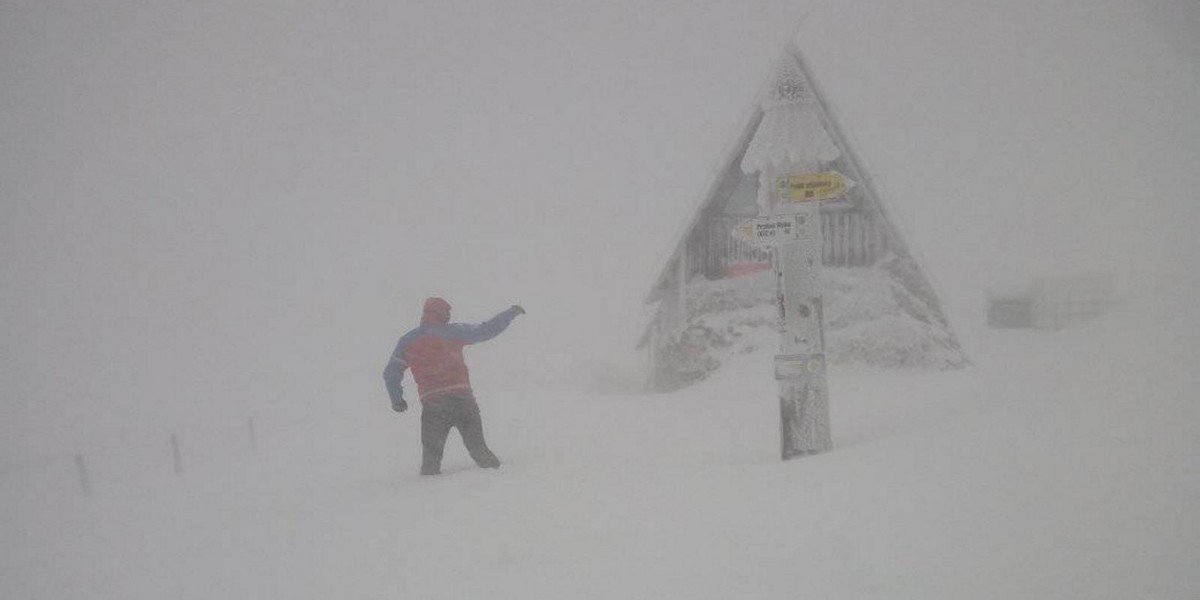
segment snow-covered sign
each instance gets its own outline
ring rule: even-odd
[[[811,373],[819,372],[824,370],[824,355],[818,354],[783,354],[775,356],[775,376],[776,380],[793,379],[803,379]]]
[[[835,199],[844,195],[854,184],[840,173],[835,171],[801,175],[791,175],[779,177],[777,183],[778,194],[781,201],[800,202],[818,201]]]
[[[734,229],[733,234],[754,245],[773,247],[805,239],[809,234],[810,220],[804,215],[795,214],[789,215],[762,217],[747,220],[743,222]]]

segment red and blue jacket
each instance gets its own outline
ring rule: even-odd
[[[495,337],[505,330],[522,309],[514,306],[479,324],[449,323],[450,305],[439,298],[430,298],[426,303],[421,325],[401,337],[383,373],[386,386],[394,406],[403,401],[402,378],[405,370],[411,368],[420,399],[424,403],[448,395],[472,395],[468,371],[463,356],[464,346],[485,341]]]

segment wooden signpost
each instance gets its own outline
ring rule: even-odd
[[[754,244],[775,249],[775,268],[778,280],[781,320],[780,354],[775,357],[775,377],[779,384],[781,443],[781,458],[786,459],[832,450],[825,354],[823,299],[820,282],[823,241],[821,228],[820,202],[842,198],[854,183],[839,173],[833,171],[807,174],[789,174],[777,177],[775,214],[745,221],[734,230],[734,234]]]

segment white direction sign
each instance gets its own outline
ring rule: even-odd
[[[750,243],[761,246],[775,247],[787,243],[803,240],[811,236],[809,229],[812,225],[808,216],[801,214],[762,217],[746,220],[736,227],[732,233]]]

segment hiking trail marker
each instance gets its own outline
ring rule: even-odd
[[[732,230],[732,235],[755,246],[773,249],[778,288],[781,333],[780,352],[775,358],[775,376],[780,388],[781,427],[781,457],[785,459],[828,451],[832,448],[826,375],[822,293],[820,282],[823,244],[820,209],[821,201],[838,199],[844,196],[853,183],[839,173],[831,172],[780,175],[776,180],[775,214],[745,220]]]
[[[836,199],[843,197],[855,183],[836,171],[828,171],[810,174],[782,176],[778,178],[776,187],[780,201],[786,203],[810,202]]]
[[[744,241],[759,246],[774,247],[808,238],[813,235],[812,229],[814,225],[807,215],[792,214],[788,215],[758,217],[744,221],[735,228],[732,233]]]
[[[775,377],[779,385],[781,441],[781,457],[785,460],[832,450],[832,443],[825,359],[824,310],[821,286],[822,255],[824,243],[821,226],[820,200],[837,198],[845,193],[844,180],[839,176],[835,179],[825,172],[812,175],[787,175],[778,178],[781,195],[776,208],[796,212],[785,216],[810,225],[804,234],[777,245],[774,261],[778,284],[780,319],[780,353],[775,358]],[[793,191],[804,200],[791,200]]]

